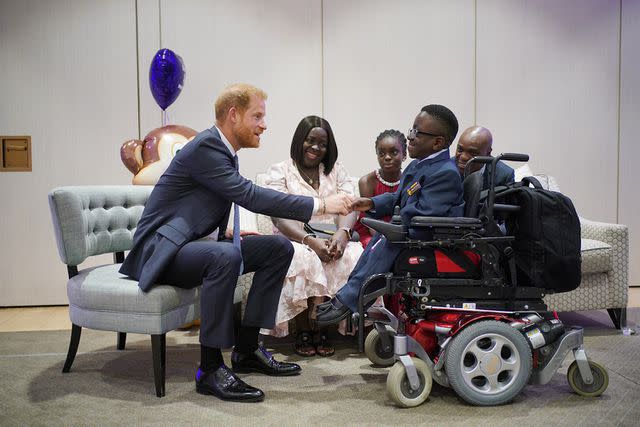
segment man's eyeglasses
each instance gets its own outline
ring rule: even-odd
[[[407,137],[409,139],[413,139],[419,134],[431,136],[435,137],[442,136],[442,135],[435,134],[427,132],[420,131],[415,128],[412,128],[408,130]]]

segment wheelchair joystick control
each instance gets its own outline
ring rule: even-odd
[[[402,218],[400,215],[400,208],[399,206],[395,206],[392,218],[391,219],[391,224],[395,224],[397,225],[402,224]]]

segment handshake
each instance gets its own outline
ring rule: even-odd
[[[370,198],[356,197],[350,196],[343,194],[336,194],[323,199],[323,204],[321,207],[321,212],[324,213],[346,215],[354,211],[366,211],[373,208],[373,203]]]

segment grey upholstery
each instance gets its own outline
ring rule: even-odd
[[[121,264],[111,264],[78,270],[77,266],[91,256],[112,253],[122,262],[125,252],[131,248],[136,227],[153,187],[125,185],[121,186],[80,186],[55,188],[48,195],[55,235],[60,259],[68,266],[69,276],[67,287],[70,318],[73,324],[69,349],[63,372],[69,372],[77,351],[82,327],[118,332],[118,349],[124,349],[127,333],[151,334],[156,394],[159,398],[164,395],[165,374],[165,333],[198,319],[200,312],[199,287],[187,290],[165,285],[156,286],[146,293],[141,291],[136,281],[128,278],[117,272]],[[243,289],[236,289],[235,302],[241,301]]]
[[[92,329],[151,334],[163,334],[199,318],[199,304],[198,291],[178,289],[170,286],[158,286],[145,294],[137,287],[137,282],[118,273],[119,264],[102,266],[82,270],[69,280],[67,287],[70,317],[73,324]],[[123,252],[131,248],[136,226],[152,188],[151,186],[91,186],[56,188],[48,195],[60,258],[67,266],[77,266],[91,256],[107,253]]]

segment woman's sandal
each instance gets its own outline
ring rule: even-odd
[[[316,346],[316,354],[323,357],[327,357],[332,356],[335,352],[335,348],[329,343],[327,331],[320,331],[320,338],[319,342]]]
[[[295,353],[301,356],[306,357],[310,357],[316,355],[316,349],[313,342],[313,333],[310,331],[301,331],[296,334],[296,341],[294,345],[294,349]]]

